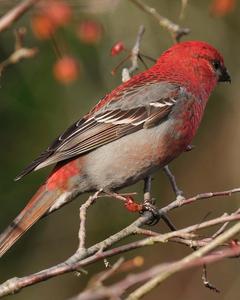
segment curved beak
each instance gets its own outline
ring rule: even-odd
[[[231,77],[226,68],[224,68],[220,71],[222,72],[220,73],[218,78],[218,82],[227,82],[231,83]]]

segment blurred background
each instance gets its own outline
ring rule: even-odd
[[[140,10],[129,1],[107,0],[75,0],[62,2],[66,10],[53,10],[59,23],[58,28],[51,28],[44,16],[47,1],[27,13],[8,30],[0,34],[0,61],[4,61],[13,51],[15,42],[12,30],[24,26],[27,30],[23,46],[31,48],[38,47],[37,55],[4,69],[1,76],[0,127],[1,146],[0,167],[0,230],[4,229],[23,207],[47,175],[50,169],[45,169],[31,174],[19,182],[14,182],[13,178],[59,134],[67,127],[85,113],[103,96],[119,84],[121,80],[121,69],[114,76],[110,73],[127,54],[124,50],[117,55],[111,56],[111,47],[121,40],[127,50],[134,44],[139,25],[143,24],[146,29],[141,46],[141,51],[150,56],[156,58],[173,43],[169,33],[160,27],[154,19]],[[222,84],[217,87],[210,100],[201,127],[194,141],[195,150],[183,154],[170,165],[185,196],[191,196],[201,192],[218,191],[240,186],[239,150],[240,146],[240,125],[239,121],[240,105],[239,93],[240,73],[240,6],[232,0],[206,1],[189,0],[182,19],[179,18],[181,7],[181,0],[144,0],[145,3],[156,8],[159,13],[182,25],[191,29],[191,33],[182,40],[203,40],[212,44],[221,51],[232,78],[232,85]],[[37,223],[0,261],[0,282],[15,276],[23,276],[53,265],[64,260],[74,252],[78,244],[77,236],[79,224],[79,205],[86,199],[87,195],[80,198],[49,217]],[[204,287],[201,281],[201,268],[191,269],[175,275],[144,298],[148,300],[162,298],[168,300],[177,298],[186,299],[213,299],[230,300],[239,299],[240,285],[239,259],[231,259],[209,266],[209,279],[221,290],[221,294],[216,294]],[[89,211],[87,225],[87,244],[90,245],[119,230],[138,217],[126,211],[121,203],[110,199],[104,199],[98,201]],[[71,273],[22,290],[19,294],[5,298],[18,300],[35,299],[66,299],[80,292],[85,286],[91,276],[104,268],[104,263],[100,262],[87,268],[89,274],[78,277]],[[239,206],[239,195],[228,198],[215,198],[196,203],[172,212],[170,216],[178,229],[202,221],[205,217],[210,218],[220,216],[224,212],[231,212]],[[143,269],[159,263],[178,259],[191,252],[187,247],[170,243],[165,245],[160,244],[128,253],[123,257],[130,258],[140,255],[144,257]],[[160,171],[154,177],[152,194],[157,200],[157,206],[164,206],[175,199],[165,175]],[[1,15],[21,1],[2,1],[0,3]],[[137,199],[141,200],[143,182],[127,190],[139,192]],[[167,229],[161,221],[154,229],[164,233]],[[113,263],[118,258],[109,259]],[[150,66],[152,62],[145,61]],[[66,59],[61,59],[60,54]]]

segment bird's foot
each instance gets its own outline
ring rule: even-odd
[[[152,202],[153,201],[146,201],[142,204],[139,204],[136,202],[134,200],[131,196],[129,196],[125,197],[126,201],[125,201],[124,205],[128,211],[133,212],[138,212],[141,214],[147,213],[147,212],[151,213],[151,217],[149,221],[145,224],[149,225],[153,225],[157,224],[161,216],[160,215],[158,209]]]
[[[159,221],[161,217],[160,212],[159,214],[159,209],[155,206],[153,201],[151,200],[148,201],[144,201],[144,203],[142,205],[142,210],[140,212],[141,214],[148,213],[146,212],[151,213],[151,217],[150,217],[149,221],[146,222],[146,225],[156,225]]]
[[[157,224],[161,216],[160,215],[158,209],[154,204],[154,202],[151,198],[151,200],[146,200],[141,204],[137,203],[132,196],[128,195],[119,194],[115,193],[111,193],[107,192],[107,194],[117,199],[124,201],[124,205],[126,209],[130,212],[138,212],[141,214],[147,213],[147,212],[151,213],[151,217],[149,221],[145,224],[149,225],[153,225]]]

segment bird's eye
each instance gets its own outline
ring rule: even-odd
[[[221,68],[221,64],[220,61],[216,60],[215,59],[212,63],[213,66],[215,70],[217,70]]]

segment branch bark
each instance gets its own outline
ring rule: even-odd
[[[129,0],[133,3],[140,8],[140,9],[149,14],[155,19],[157,20],[160,26],[168,30],[175,41],[178,42],[180,41],[181,37],[190,33],[190,29],[181,27],[177,24],[168,19],[169,18],[164,17],[157,12],[156,9],[147,5],[143,2],[140,0]]]
[[[14,22],[15,22],[26,12],[40,0],[26,0],[24,1],[23,1],[16,6],[14,7],[3,16],[0,19],[0,32],[1,32],[7,29],[12,26]]]
[[[197,257],[193,259],[189,255],[182,260],[158,265],[140,273],[134,274],[129,275],[124,279],[115,284],[92,291],[93,290],[87,290],[76,297],[75,297],[70,300],[97,300],[109,298],[110,299],[120,299],[119,297],[128,289],[151,278],[156,278],[158,275],[163,280],[172,275],[180,271],[195,267],[201,266],[205,264],[213,263],[221,260],[225,258],[238,256],[240,253],[240,248],[239,246],[234,249],[226,249],[221,252],[217,252],[201,257]],[[139,299],[144,295],[139,292],[136,295],[137,290],[131,294],[125,299],[130,300],[135,300]],[[239,229],[238,227],[237,233],[239,233]],[[236,230],[233,235],[233,237],[236,233]],[[232,236],[232,232],[231,234],[228,236]],[[198,255],[202,255],[199,252]],[[197,252],[192,253],[196,254]],[[239,224],[237,224],[239,228]]]
[[[155,274],[154,278],[151,279],[145,284],[130,294],[127,300],[136,300],[141,298],[147,293],[161,283],[165,279],[179,271],[195,265],[201,265],[215,261],[231,255],[237,256],[240,252],[240,247],[236,247],[236,248],[229,251],[225,251],[225,254],[221,254],[219,255],[215,254],[211,256],[206,259],[200,259],[206,254],[210,252],[223,243],[234,237],[234,236],[240,232],[240,222],[239,222],[233,226],[225,232],[220,235],[210,243],[192,253],[181,260],[170,265],[170,267],[160,271]]]
[[[26,29],[25,28],[21,28],[14,31],[15,37],[15,48],[13,53],[6,59],[0,63],[0,78],[2,74],[2,73],[7,66],[18,63],[20,60],[34,57],[37,54],[38,50],[37,48],[28,48],[23,46],[23,39],[26,33]]]
[[[182,237],[187,238],[186,234],[207,227],[240,219],[240,214],[227,216],[224,216],[198,224],[190,226],[187,228],[174,232],[167,233],[162,235],[155,236],[108,250],[107,249],[111,247],[116,243],[126,238],[127,237],[137,233],[138,229],[142,227],[147,222],[151,219],[151,214],[146,213],[131,224],[120,231],[110,236],[104,240],[80,252],[78,251],[71,257],[65,261],[55,266],[30,275],[19,278],[15,277],[6,281],[0,285],[0,297],[15,293],[21,290],[21,289],[63,274],[75,271],[90,264],[108,257],[114,256],[137,248],[153,244],[158,242],[163,243],[170,241],[181,243],[181,238],[183,244],[191,246],[192,245],[199,246],[204,245],[210,240],[196,241],[190,239],[184,242]],[[240,193],[240,188],[218,192],[213,192],[200,194],[195,196],[181,201],[177,200],[174,201],[159,211],[166,213],[184,205],[189,205],[201,200],[213,197],[222,196],[230,196],[234,193]],[[98,198],[102,196],[101,193]]]

